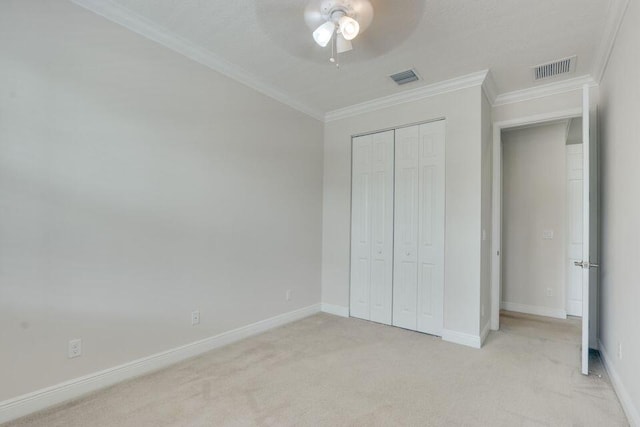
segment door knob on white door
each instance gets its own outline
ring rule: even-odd
[[[574,265],[583,268],[599,268],[599,264],[591,263],[588,261],[585,262],[581,261],[574,261]]]

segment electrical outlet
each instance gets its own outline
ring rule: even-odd
[[[622,347],[621,343],[618,343],[618,356],[619,360],[622,360]]]
[[[285,299],[286,301],[290,301],[291,299],[291,290],[287,290],[285,294]]]
[[[191,314],[191,318],[192,326],[194,326],[200,324],[200,312],[198,311],[193,311]]]
[[[544,230],[543,233],[543,239],[548,240],[552,240],[554,237],[554,231],[552,230]]]
[[[74,339],[69,341],[68,346],[68,358],[75,358],[81,356],[82,350],[82,343],[81,339]]]
[[[551,288],[547,288],[546,295],[548,297],[552,297],[553,295],[553,289]]]

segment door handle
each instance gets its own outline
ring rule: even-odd
[[[599,264],[591,263],[589,261],[583,262],[585,261],[574,261],[574,265],[583,268],[598,268],[600,267]]]

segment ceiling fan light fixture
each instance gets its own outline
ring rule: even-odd
[[[319,26],[313,33],[313,37],[316,43],[322,47],[328,46],[327,45],[332,38],[335,31],[335,24],[328,21]]]
[[[339,30],[343,37],[348,41],[353,40],[358,34],[360,30],[360,26],[358,22],[354,19],[350,17],[345,15],[340,18],[338,22],[339,26]]]
[[[342,34],[338,34],[337,36],[336,43],[336,51],[338,54],[353,50],[353,46],[351,42],[351,41],[345,39]]]

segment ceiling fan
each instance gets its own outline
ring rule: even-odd
[[[353,46],[351,41],[368,28],[374,18],[373,8],[369,0],[311,0],[304,11],[305,22],[312,31],[313,38],[319,46],[326,47],[331,41],[332,54],[329,60],[339,67],[338,54],[352,50]]]

